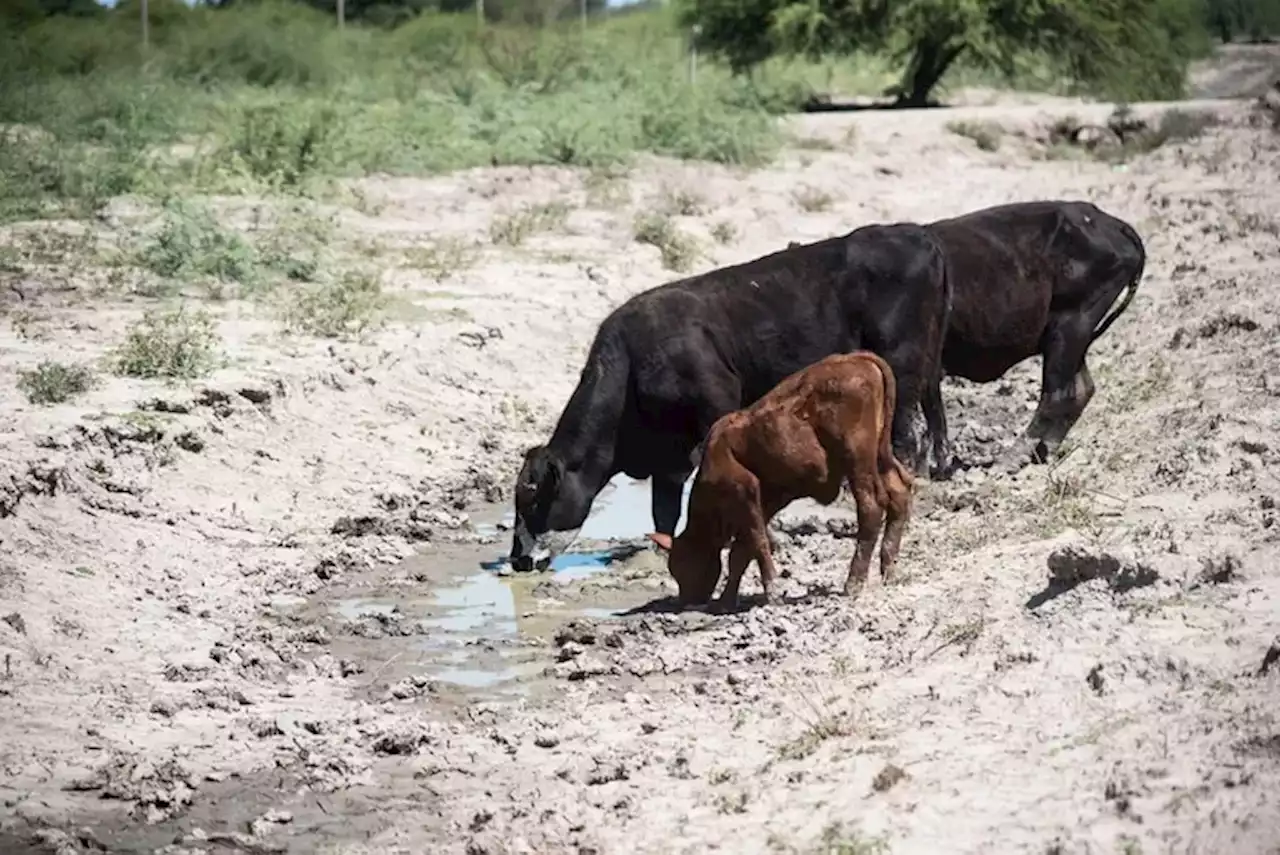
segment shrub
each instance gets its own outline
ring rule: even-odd
[[[34,369],[19,371],[18,387],[30,403],[38,405],[51,405],[65,402],[88,391],[96,385],[96,378],[91,368],[85,365],[75,365],[46,360],[39,363]]]
[[[211,369],[216,361],[218,337],[212,316],[204,310],[188,312],[182,307],[165,311],[151,310],[128,328],[124,341],[113,352],[112,359],[116,373],[126,376],[142,378],[189,379],[203,375]]]

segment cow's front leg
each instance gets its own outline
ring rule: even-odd
[[[668,550],[681,514],[681,501],[684,483],[689,473],[674,473],[653,474],[651,484],[651,512],[656,534],[664,537]]]

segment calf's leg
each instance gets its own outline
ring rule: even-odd
[[[720,597],[715,604],[715,611],[728,611],[736,609],[738,605],[740,585],[746,569],[755,557],[749,541],[740,535],[734,539],[728,560],[728,574],[725,587]]]
[[[910,514],[912,495],[912,486],[903,479],[896,468],[883,475],[884,486],[887,496],[887,508],[884,535],[881,546],[880,563],[882,580],[887,584],[892,579],[903,536]]]
[[[778,574],[771,552],[767,524],[777,510],[773,506],[763,508],[757,497],[746,511],[744,523],[741,527],[730,551],[728,579],[720,600],[724,604],[723,608],[736,607],[741,579],[751,560],[755,559],[760,569],[762,587],[766,604],[776,604],[778,600],[775,585]]]
[[[876,542],[880,534],[885,514],[881,495],[884,489],[874,468],[874,448],[870,453],[862,458],[867,463],[859,464],[857,472],[850,481],[856,505],[858,526],[856,549],[844,585],[844,593],[851,599],[856,599],[865,585]]]

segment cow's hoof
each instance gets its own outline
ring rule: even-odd
[[[727,601],[722,597],[710,603],[707,607],[708,613],[720,615],[738,611],[738,604],[736,600],[732,601]]]
[[[843,588],[843,593],[844,597],[851,601],[856,601],[860,596],[865,586],[865,582],[856,582],[852,583],[847,583]]]

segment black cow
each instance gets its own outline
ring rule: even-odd
[[[1042,390],[1038,408],[1021,438],[1000,462],[1001,469],[1012,470],[1031,460],[1045,461],[1055,452],[1094,394],[1094,384],[1085,361],[1086,351],[1124,311],[1135,296],[1147,257],[1142,239],[1131,225],[1088,202],[1048,200],[996,206],[926,224],[945,247],[955,291],[942,360],[945,373],[979,382],[991,382],[1023,360],[1039,353],[1043,358]],[[1112,308],[1123,290],[1125,298]]]
[[[743,263],[661,285],[632,297],[604,319],[597,332],[578,383],[548,443],[528,449],[515,486],[515,531],[510,556],[514,568],[525,570],[549,560],[565,543],[552,544],[550,533],[571,537],[583,525],[595,496],[617,472],[652,481],[652,515],[659,542],[669,542],[679,518],[682,485],[697,464],[697,452],[711,425],[723,414],[749,405],[787,376],[831,354],[869,348],[883,357],[894,370],[899,395],[892,435],[896,454],[913,467],[922,466],[915,433],[915,407],[923,407],[934,465],[947,461],[945,416],[940,393],[940,356],[951,296],[945,256],[938,240],[919,224],[870,225],[840,236],[786,249]]]

